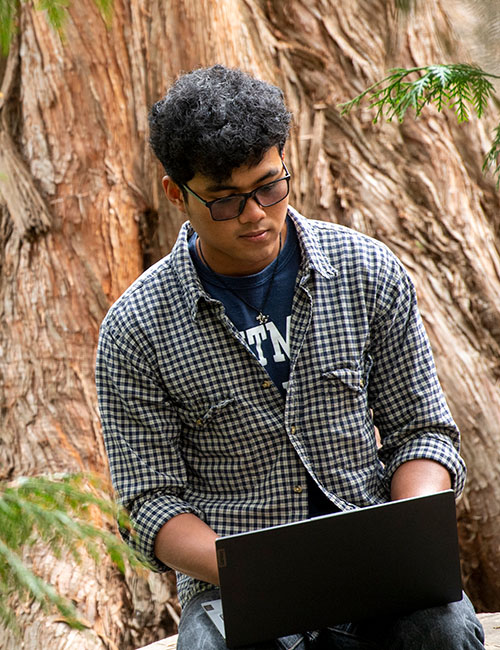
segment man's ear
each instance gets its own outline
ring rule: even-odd
[[[167,199],[181,211],[186,212],[185,202],[183,193],[180,187],[167,175],[165,175],[162,180],[162,183]]]

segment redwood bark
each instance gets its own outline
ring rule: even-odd
[[[499,112],[458,127],[454,115],[428,109],[418,121],[374,124],[368,107],[341,119],[337,106],[385,75],[388,68],[467,59],[469,50],[456,37],[446,0],[420,1],[408,17],[396,12],[391,2],[367,0],[339,3],[329,0],[130,0],[116,0],[112,27],[107,29],[91,0],[72,2],[64,44],[50,28],[42,14],[23,2],[19,33],[5,63],[1,65],[0,124],[0,363],[2,435],[0,442],[0,478],[59,471],[91,470],[107,472],[92,374],[99,325],[109,306],[145,267],[169,250],[181,221],[161,197],[161,171],[147,147],[147,110],[180,70],[220,62],[239,66],[281,86],[296,119],[286,154],[293,181],[292,204],[307,216],[344,223],[383,240],[401,257],[413,276],[444,389],[463,436],[463,453],[469,468],[469,480],[459,507],[464,584],[480,610],[500,609],[500,487],[497,480],[500,457],[500,313],[499,198],[492,179],[481,174],[481,163]],[[174,589],[165,577],[129,577],[122,581],[106,560],[97,568],[90,562],[78,573],[68,559],[47,564],[46,556],[33,554],[33,566],[77,600],[92,628],[88,632],[60,634],[61,624],[45,618],[31,605],[18,610],[28,647],[65,648],[71,636],[71,648],[133,648],[165,635],[175,626]],[[9,631],[0,631],[1,647],[17,647]]]

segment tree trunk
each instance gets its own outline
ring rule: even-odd
[[[372,112],[365,107],[348,118],[340,118],[337,104],[354,96],[393,67],[466,59],[467,51],[459,49],[447,12],[446,0],[422,0],[406,18],[385,1],[286,0],[115,0],[113,23],[108,31],[91,0],[72,2],[64,45],[47,25],[44,15],[23,4],[19,34],[0,70],[0,297],[1,403],[0,478],[59,471],[106,470],[93,381],[93,364],[99,324],[110,305],[144,268],[170,249],[181,221],[161,197],[161,171],[147,147],[147,110],[179,71],[217,62],[236,65],[282,86],[296,121],[286,153],[293,180],[292,204],[309,217],[337,221],[382,239],[401,257],[414,278],[444,389],[463,436],[463,453],[469,468],[468,486],[458,508],[465,584],[479,609],[500,609],[499,503],[500,421],[500,315],[499,198],[492,179],[481,175],[481,163],[499,114],[458,127],[454,115],[428,109],[419,121],[372,125]],[[43,618],[33,605],[20,606],[19,616],[29,648],[133,648],[165,635],[174,628],[176,614],[172,581],[158,576],[120,578],[107,561],[76,570],[68,559],[48,561],[45,554],[32,555],[33,566],[77,601],[92,630],[61,634],[62,623]],[[0,630],[0,647],[16,647],[9,632]]]

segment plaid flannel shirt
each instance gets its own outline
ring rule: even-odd
[[[105,442],[113,481],[121,503],[129,510],[137,535],[124,535],[159,571],[167,569],[154,555],[154,538],[166,520],[180,513],[195,513],[222,536],[308,517],[307,471],[333,503],[343,510],[380,503],[389,500],[391,476],[403,462],[421,457],[437,461],[449,469],[457,495],[463,488],[466,468],[458,454],[459,435],[438,382],[431,351],[417,308],[415,292],[407,273],[386,246],[364,235],[335,224],[307,220],[290,207],[289,212],[298,234],[302,258],[292,307],[289,386],[285,401],[226,314],[222,305],[203,290],[190,257],[187,242],[193,231],[189,223],[183,225],[172,252],[144,273],[111,308],[102,325],[98,348],[96,379]],[[178,574],[178,592],[182,604],[208,585]],[[382,445],[377,448],[374,426],[378,428]]]

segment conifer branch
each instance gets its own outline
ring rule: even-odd
[[[377,109],[373,118],[374,123],[381,119],[403,121],[407,111],[413,109],[417,118],[426,106],[432,104],[440,111],[450,107],[454,111],[459,123],[468,122],[471,112],[482,118],[488,103],[494,94],[495,89],[490,79],[499,79],[499,76],[486,72],[476,66],[465,64],[437,64],[421,67],[392,69],[385,78],[377,82],[349,101],[339,105],[342,117],[359,106],[366,97],[370,102],[370,108]],[[500,124],[495,131],[496,135],[492,146],[486,156],[483,166],[483,171],[492,168],[497,180],[497,189],[500,184]]]
[[[106,494],[103,480],[95,476],[83,475],[69,475],[58,478],[43,477],[18,479],[15,485],[0,484],[0,622],[16,627],[15,618],[9,606],[10,599],[14,593],[20,598],[33,597],[46,609],[57,609],[69,625],[81,629],[86,626],[79,616],[74,605],[38,576],[22,561],[22,549],[40,542],[46,543],[56,557],[61,557],[63,550],[69,550],[77,563],[81,558],[80,552],[83,548],[96,561],[100,560],[103,548],[122,573],[127,562],[135,567],[144,565],[133,551],[110,530],[116,521],[120,527],[130,530],[130,524],[126,515]]]
[[[497,179],[496,184],[497,190],[500,186],[500,123],[495,130],[495,136],[491,147],[484,160],[482,168],[483,172],[489,169]]]

